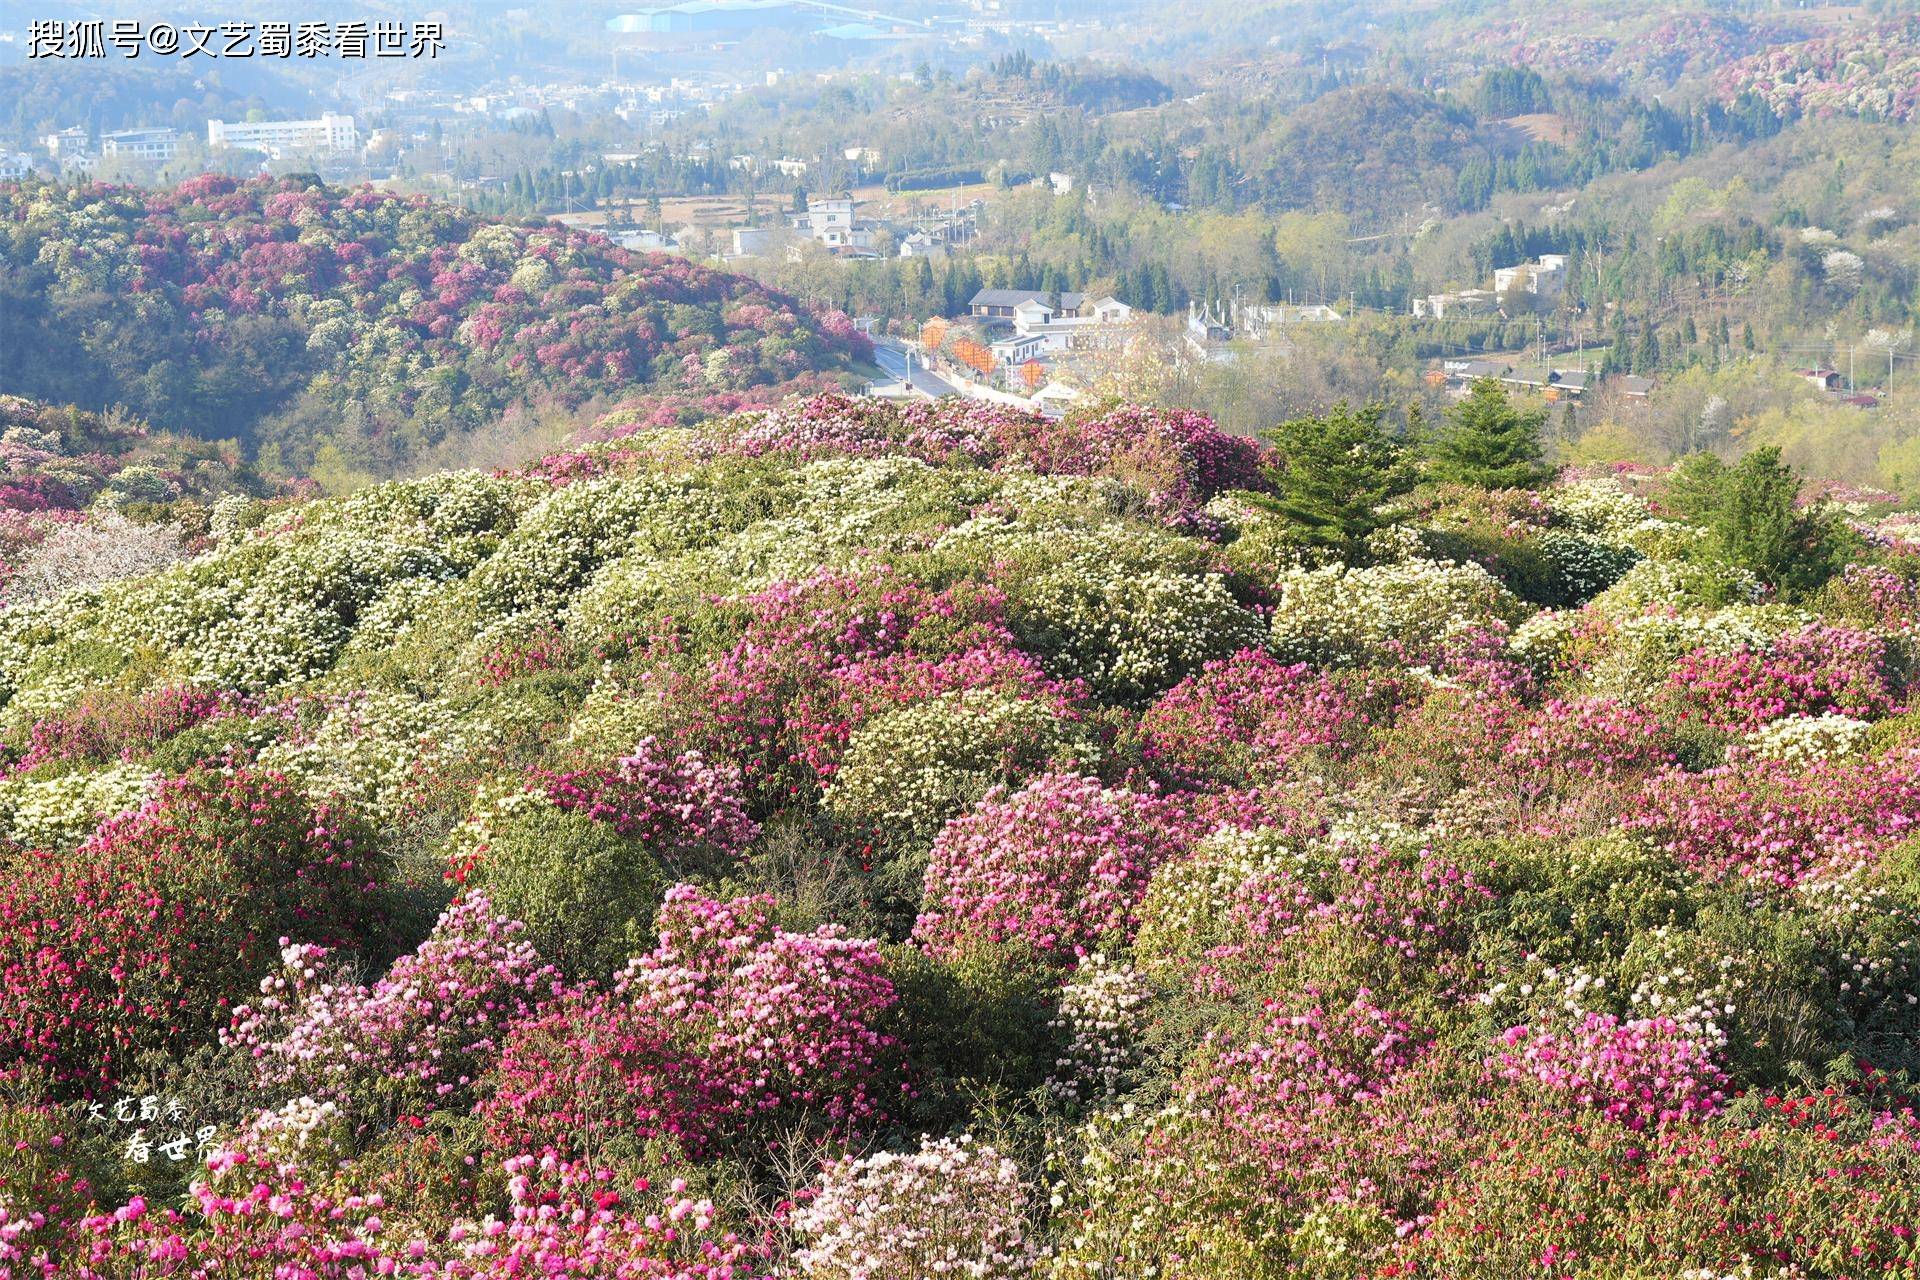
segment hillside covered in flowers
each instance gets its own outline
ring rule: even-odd
[[[119,405],[159,427],[271,449],[287,474],[305,474],[326,445],[361,470],[391,470],[510,411],[576,407],[595,398],[666,400],[673,411],[702,416],[826,385],[871,349],[842,314],[816,315],[785,296],[679,257],[630,253],[599,237],[540,221],[514,226],[423,198],[265,178],[244,182],[209,174],[160,191],[116,186],[0,183],[0,391],[96,409]]]
[[[1417,457],[1369,411],[1342,409],[1253,443],[1186,412],[1111,408],[1060,423],[960,402],[899,408],[829,395],[593,445],[514,472],[441,474],[306,503],[221,498],[196,555],[0,608],[0,1269],[21,1277],[621,1276],[659,1280],[1493,1277],[1861,1277],[1911,1274],[1920,1209],[1920,721],[1912,714],[1920,558],[1911,523],[1808,503],[1776,457],[1553,477],[1494,388],[1481,388]]]

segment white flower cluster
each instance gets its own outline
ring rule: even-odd
[[[543,788],[526,786],[514,779],[500,779],[479,783],[467,817],[449,832],[440,849],[450,866],[477,862],[495,838],[497,828],[512,815],[543,807],[551,807],[552,802]]]
[[[1763,759],[1809,764],[1821,761],[1851,758],[1865,753],[1873,726],[1868,722],[1836,713],[1827,713],[1815,716],[1792,716],[1773,721],[1751,732],[1743,743],[1754,756]]]
[[[1142,700],[1165,690],[1208,661],[1263,642],[1265,629],[1257,616],[1236,604],[1222,575],[1193,576],[1156,570],[1143,572],[1105,556],[1073,560],[1020,593],[1015,608],[1016,626],[1042,653],[1055,674],[1084,680],[1100,694],[1122,700]]]
[[[838,817],[894,830],[911,840],[930,841],[946,820],[969,807],[995,783],[1008,783],[1050,767],[1092,771],[1099,751],[1083,725],[1067,720],[1047,704],[980,688],[948,693],[877,716],[852,733],[841,769],[823,798],[823,808]]]
[[[1811,621],[1812,615],[1780,605],[1738,605],[1706,612],[1672,613],[1655,612],[1626,618],[1617,623],[1603,653],[1588,674],[1595,693],[1626,698],[1641,697],[1662,682],[1680,657],[1700,649],[1722,655],[1740,648],[1765,649],[1782,633]]]
[[[1137,1063],[1151,994],[1149,983],[1132,966],[1111,961],[1104,953],[1096,952],[1081,957],[1072,978],[1061,991],[1057,1016],[1050,1026],[1066,1034],[1067,1043],[1046,1086],[1055,1097],[1070,1103],[1106,1102],[1117,1096],[1127,1071]]]
[[[1528,610],[1506,587],[1478,564],[1419,560],[1359,569],[1336,565],[1281,574],[1278,584],[1280,595],[1271,623],[1272,647],[1281,657],[1330,665],[1357,665],[1387,657],[1392,643],[1417,648],[1435,645],[1468,628],[1496,623],[1517,624]]]
[[[398,693],[358,692],[329,707],[317,727],[297,739],[270,744],[258,756],[258,767],[282,773],[314,801],[332,799],[346,802],[378,826],[398,818],[409,788],[436,760],[470,754],[486,740],[489,728],[483,719],[461,715],[448,706]]]
[[[661,553],[709,544],[726,531],[721,498],[691,478],[647,477],[603,477],[560,488],[528,511],[490,559],[475,571],[472,581],[483,609],[498,615],[531,612],[557,617],[572,597],[604,563],[630,552]]]
[[[1672,1019],[1686,1034],[1706,1045],[1720,1047],[1728,1043],[1727,1023],[1735,1016],[1750,991],[1764,985],[1763,960],[1758,957],[1702,954],[1697,947],[1684,946],[1681,936],[1670,926],[1659,926],[1637,935],[1623,965],[1623,978],[1632,981],[1626,996],[1632,1018],[1666,1017]]]
[[[1628,491],[1616,481],[1608,478],[1597,478],[1554,487],[1545,491],[1545,499],[1549,508],[1575,531],[1618,544],[1625,544],[1633,534],[1654,518],[1649,504],[1642,498]]]
[[[216,541],[222,543],[231,542],[248,531],[259,504],[244,495],[231,493],[219,496],[212,503],[209,514],[209,532]]]
[[[346,1117],[333,1101],[319,1101],[304,1095],[275,1108],[260,1111],[245,1127],[240,1138],[231,1145],[253,1157],[284,1165],[297,1163],[321,1168],[352,1151],[351,1128]]]
[[[1710,608],[1759,600],[1764,593],[1758,579],[1748,570],[1718,561],[1679,561],[1649,558],[1641,560],[1592,601],[1593,607],[1609,616],[1632,617],[1652,608]]]
[[[908,1154],[883,1153],[827,1166],[818,1193],[794,1212],[794,1228],[805,1244],[795,1257],[802,1274],[824,1280],[868,1280],[951,1277],[961,1280],[1014,1280],[1031,1274],[1042,1253],[1029,1233],[1027,1193],[1014,1161],[965,1134],[960,1139],[923,1139],[919,1151]]]
[[[0,780],[0,825],[9,839],[22,846],[45,849],[70,848],[84,841],[103,820],[137,806],[157,776],[135,764],[114,764],[93,772],[74,772],[46,778],[18,777]]]

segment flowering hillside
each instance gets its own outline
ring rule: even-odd
[[[551,224],[503,225],[421,198],[268,179],[244,182],[207,174],[166,190],[0,183],[0,257],[11,269],[0,306],[0,389],[80,405],[124,405],[158,426],[279,446],[284,466],[302,469],[329,442],[361,465],[390,465],[520,406],[673,393],[677,404],[716,413],[823,381],[869,349],[844,315],[815,316],[789,298],[677,257],[629,253],[596,236]],[[51,350],[73,354],[60,362],[28,357]]]
[[[1920,720],[1910,711],[1920,633],[1920,544],[1802,506],[1770,459],[1691,465],[1636,492],[1605,476],[1561,480],[1466,435],[1365,502],[1328,499],[1333,463],[1402,466],[1353,414],[1256,445],[1189,413],[1117,408],[1060,424],[965,402],[900,408],[826,395],[680,428],[650,428],[508,473],[453,472],[306,503],[223,503],[199,554],[0,608],[0,1273],[23,1277],[619,1276],[663,1280],[1179,1277],[1862,1277],[1912,1274],[1920,1189]]]

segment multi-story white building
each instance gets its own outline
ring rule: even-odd
[[[132,129],[103,134],[100,143],[102,157],[123,157],[163,163],[170,160],[177,154],[179,146],[179,134],[170,127]]]
[[[16,180],[26,177],[32,170],[32,156],[23,152],[0,152],[0,180]]]
[[[276,158],[287,152],[348,152],[358,149],[359,139],[354,117],[328,113],[317,119],[286,121],[240,122],[208,120],[208,144],[213,149],[240,148],[263,151]]]
[[[1497,294],[1505,295],[1517,287],[1527,292],[1545,297],[1556,297],[1563,291],[1568,255],[1547,254],[1540,256],[1537,262],[1520,264],[1512,267],[1500,268],[1495,271],[1494,290]]]

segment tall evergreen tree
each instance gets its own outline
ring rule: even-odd
[[[1489,489],[1534,488],[1552,479],[1552,469],[1543,462],[1541,432],[1547,414],[1543,408],[1523,412],[1513,406],[1504,388],[1491,378],[1476,381],[1465,399],[1446,413],[1446,423],[1433,445],[1431,470],[1437,479]]]
[[[1381,508],[1413,487],[1416,477],[1402,444],[1391,435],[1384,421],[1384,407],[1377,402],[1354,409],[1342,401],[1325,416],[1293,419],[1265,433],[1278,455],[1267,473],[1275,492],[1257,499],[1261,505],[1286,519],[1301,542],[1352,554],[1360,548],[1368,534],[1390,522]]]

